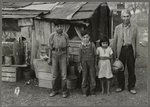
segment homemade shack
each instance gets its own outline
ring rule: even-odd
[[[70,46],[74,47],[72,46],[75,44],[79,45],[82,31],[86,30],[90,32],[91,40],[94,42],[99,39],[101,34],[104,33],[111,37],[110,34],[110,29],[111,29],[109,25],[110,23],[110,11],[107,5],[107,3],[97,2],[51,2],[53,3],[47,2],[27,2],[19,3],[21,2],[16,2],[11,5],[5,4],[4,5],[2,9],[3,25],[3,38],[4,38],[9,35],[11,36],[15,36],[17,39],[22,36],[27,38],[27,40],[29,43],[31,47],[31,65],[34,58],[39,58],[39,46],[42,44],[48,44],[48,39],[51,32],[55,31],[54,26],[55,21],[58,21],[64,25],[64,31],[68,33],[70,40]],[[72,48],[69,53],[76,54],[77,54],[76,48]]]
[[[100,39],[102,34],[106,34],[110,39],[111,37],[111,27],[110,25],[111,21],[110,10],[107,4],[108,3],[98,2],[9,2],[3,4],[2,12],[3,24],[3,41],[5,41],[5,38],[11,36],[15,37],[18,42],[20,37],[25,37],[28,42],[29,46],[28,50],[29,49],[31,53],[30,56],[30,64],[33,65],[33,61],[35,59],[39,59],[40,57],[40,52],[43,45],[43,44],[48,46],[48,42],[49,36],[54,30],[55,32],[55,21],[59,22],[64,26],[64,30],[69,36],[70,41],[69,42],[70,47],[69,48],[69,53],[73,62],[78,63],[78,49],[81,42],[81,40],[82,32],[85,31],[89,32],[91,37],[91,41],[95,42]],[[35,68],[31,65],[32,69],[34,69]]]

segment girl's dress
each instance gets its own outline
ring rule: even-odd
[[[113,76],[111,69],[111,64],[109,59],[107,60],[99,60],[98,65],[99,70],[98,74],[98,78],[104,78],[104,77],[108,79],[112,78]],[[100,57],[110,57],[113,53],[112,49],[108,46],[106,49],[102,48],[103,47],[98,47],[96,51],[97,51],[97,55]]]

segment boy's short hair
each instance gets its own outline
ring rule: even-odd
[[[89,32],[86,30],[85,30],[81,32],[82,37],[83,36],[88,34],[89,36]]]
[[[99,43],[100,46],[102,46],[102,42],[107,42],[109,47],[110,43],[108,37],[105,35],[103,35]]]
[[[88,33],[82,36],[82,37],[86,36],[90,37]]]
[[[63,23],[57,20],[56,20],[54,21],[53,21],[55,26],[58,26],[62,24]]]

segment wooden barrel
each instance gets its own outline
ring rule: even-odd
[[[67,88],[70,89],[75,89],[77,86],[77,76],[75,75],[70,75],[69,77],[68,75],[67,84]]]
[[[74,80],[67,80],[67,88],[70,89],[75,89],[77,86],[77,79],[72,79]]]
[[[29,71],[24,71],[23,74],[25,80],[27,81],[31,79],[31,72]]]

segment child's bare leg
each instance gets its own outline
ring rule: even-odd
[[[99,80],[101,80],[101,87],[102,89],[101,94],[104,94],[104,79],[103,78]]]
[[[110,79],[107,79],[107,95],[111,94],[110,93]]]

